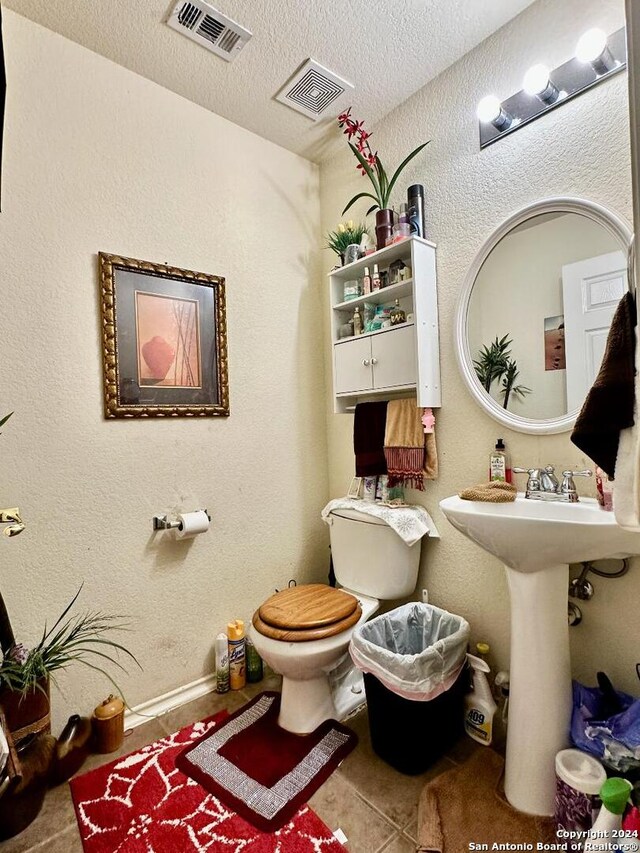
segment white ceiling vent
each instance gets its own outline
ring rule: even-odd
[[[167,22],[170,27],[176,30],[217,55],[228,61],[232,61],[252,36],[251,32],[236,23],[202,0],[179,0],[171,12]]]
[[[301,67],[287,82],[277,94],[275,99],[310,118],[315,120],[321,117],[328,107],[346,93],[354,88],[351,84],[313,60],[309,59]]]

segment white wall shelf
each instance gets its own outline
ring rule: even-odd
[[[439,407],[441,403],[435,245],[418,237],[411,237],[371,254],[360,260],[331,272],[329,276],[333,374],[334,409],[336,413],[352,412],[357,402],[405,396],[415,392],[418,407]],[[413,314],[413,321],[351,337],[339,338],[339,328],[352,316],[356,308],[369,304],[393,306],[396,299],[407,314]],[[382,273],[394,260],[402,260],[411,268],[412,277],[369,294],[344,301],[344,282],[362,278],[366,266],[372,274],[375,263]]]

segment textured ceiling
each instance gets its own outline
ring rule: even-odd
[[[319,160],[327,149],[337,108],[328,110],[328,118],[314,122],[272,99],[286,80],[309,55],[356,86],[349,100],[356,114],[371,125],[533,2],[529,0],[322,0],[213,0],[212,5],[254,33],[252,39],[233,63],[227,63],[166,26],[165,21],[173,3],[166,0],[5,0],[5,6],[254,132],[310,159]]]

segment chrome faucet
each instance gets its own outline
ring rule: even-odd
[[[574,503],[580,501],[573,477],[578,476],[588,477],[592,476],[592,470],[576,471],[566,470],[562,472],[562,480],[561,484],[555,474],[555,469],[553,465],[548,465],[543,468],[534,468],[528,469],[517,467],[512,468],[514,473],[528,473],[528,479],[524,496],[528,499],[569,502]]]

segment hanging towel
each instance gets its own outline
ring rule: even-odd
[[[515,501],[517,492],[516,486],[507,482],[499,481],[495,481],[487,483],[482,483],[465,489],[459,492],[459,497],[464,500],[477,501],[495,503],[503,503]]]
[[[360,477],[382,475],[387,473],[387,469],[384,448],[385,431],[387,412],[387,401],[366,403],[356,405],[354,421],[354,449],[356,460],[356,476]]]
[[[422,421],[422,410],[417,408],[415,398],[409,399],[393,400],[388,403],[384,447],[390,487],[398,485],[424,490],[425,460],[425,436]]]
[[[430,432],[425,435],[425,454],[424,475],[424,479],[431,480],[435,480],[438,476],[438,462],[435,432]]]
[[[635,346],[635,333],[636,315],[635,300],[629,291],[622,298],[616,310],[609,332],[605,351],[599,372],[578,416],[570,440],[577,446],[611,477],[615,477],[616,459],[621,430],[632,427],[634,422]]]

